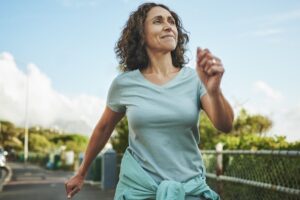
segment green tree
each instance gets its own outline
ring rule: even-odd
[[[110,139],[113,147],[116,151],[116,152],[120,153],[124,153],[126,149],[128,146],[128,122],[126,117],[123,117],[118,124],[117,123],[115,130],[116,128],[117,133]]]
[[[36,133],[30,133],[29,140],[29,151],[37,152],[42,153],[48,153],[54,145],[44,136]]]
[[[22,143],[19,139],[18,137],[21,133],[21,129],[17,128],[16,128],[14,124],[8,121],[0,121],[0,145],[4,147],[5,149],[10,151],[11,149],[19,150],[23,148],[23,144]]]
[[[268,131],[272,126],[272,121],[268,118],[265,116],[257,114],[255,115],[250,115],[245,109],[241,109],[237,117],[234,122],[232,134],[237,135],[241,135],[248,134],[252,133],[262,135]]]
[[[275,149],[288,147],[284,137],[278,137],[274,138],[270,137],[262,137],[264,133],[272,127],[272,123],[270,119],[262,115],[251,115],[244,109],[242,109],[234,121],[233,130],[229,133],[223,133],[215,128],[209,119],[205,112],[201,112],[199,120],[199,126],[200,140],[199,149],[214,149],[216,144],[219,142],[223,142],[225,144],[224,149]],[[116,126],[117,133],[111,138],[111,142],[115,150],[120,153],[124,152],[128,145],[128,124],[127,119],[125,116]]]
[[[216,144],[221,141],[224,145],[224,149],[288,149],[289,145],[284,136],[266,137],[265,134],[272,126],[272,121],[265,116],[257,114],[255,115],[251,115],[244,109],[242,109],[236,118],[233,123],[233,130],[229,133],[223,133],[215,129],[206,114],[202,113],[200,117],[200,125],[199,129],[200,133],[200,149],[214,149]],[[293,145],[297,147],[297,144]],[[290,147],[293,149],[296,147]]]
[[[76,154],[81,152],[85,151],[88,142],[88,138],[85,136],[77,134],[66,134],[62,135],[56,135],[56,136],[51,138],[50,141],[54,143],[58,147],[64,145],[66,146],[66,150],[73,150]]]
[[[214,149],[215,145],[218,141],[218,136],[221,132],[216,129],[211,122],[205,112],[201,112],[200,114],[199,125],[200,141],[199,148],[202,149]]]

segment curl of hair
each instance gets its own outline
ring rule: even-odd
[[[115,47],[115,51],[116,55],[119,60],[119,69],[122,71],[133,71],[131,70],[146,68],[148,65],[149,59],[145,48],[144,29],[144,23],[148,13],[151,8],[158,6],[163,8],[169,11],[174,19],[177,28],[178,34],[178,39],[176,48],[171,52],[172,62],[174,66],[180,68],[184,66],[187,62],[185,58],[184,54],[186,50],[186,44],[188,43],[189,39],[187,32],[183,27],[181,21],[179,17],[176,13],[172,11],[166,6],[162,4],[150,3],[145,3],[140,5],[137,10],[131,13],[128,20],[123,29],[120,37]]]

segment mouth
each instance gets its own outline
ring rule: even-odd
[[[162,39],[167,38],[174,38],[174,39],[176,38],[172,35],[166,35],[161,37]]]

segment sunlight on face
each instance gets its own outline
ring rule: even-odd
[[[170,12],[165,9],[161,7],[157,6],[158,7],[154,7],[147,13],[147,17],[144,24],[144,30],[145,36],[146,48],[148,51],[165,52],[169,52],[173,51],[176,47],[177,46],[177,42],[178,34],[176,25],[175,20],[172,16]]]

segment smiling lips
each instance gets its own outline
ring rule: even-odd
[[[164,36],[160,37],[162,38],[174,38],[174,36],[172,35],[166,35]]]

